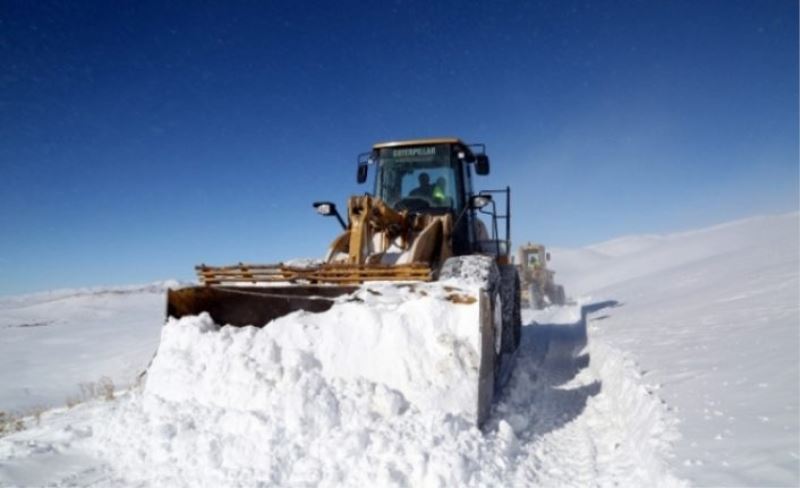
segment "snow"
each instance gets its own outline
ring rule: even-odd
[[[53,413],[38,427],[8,437],[0,445],[0,483],[22,483],[28,480],[69,484],[140,484],[160,486],[250,486],[254,484],[318,486],[410,485],[415,486],[582,485],[592,479],[607,484],[680,486],[665,464],[675,426],[657,398],[649,395],[624,355],[605,347],[591,346],[588,354],[579,354],[586,344],[585,321],[578,305],[567,310],[527,313],[527,320],[541,320],[541,325],[525,327],[517,368],[482,432],[463,416],[419,407],[400,392],[362,378],[350,379],[327,377],[322,362],[302,350],[277,344],[265,328],[219,328],[204,317],[183,319],[164,328],[162,344],[143,389],[115,402],[81,406],[75,411]],[[35,469],[52,462],[60,466],[44,476]],[[242,352],[262,348],[261,354],[242,357]],[[187,366],[175,380],[175,367]],[[219,334],[216,341],[198,336]],[[587,360],[590,355],[602,358],[595,363]],[[193,359],[212,359],[192,365]],[[191,349],[193,357],[179,357]]]
[[[800,436],[798,404],[800,397],[800,292],[798,282],[798,213],[754,218],[695,231],[664,236],[628,237],[578,250],[553,250],[553,263],[568,291],[621,302],[621,306],[604,316],[598,316],[589,324],[592,340],[608,342],[635,353],[647,380],[659,386],[658,395],[676,410],[683,438],[676,446],[676,474],[699,485],[724,486],[748,485],[797,486],[799,482]]]
[[[294,313],[261,329],[220,327],[203,316],[182,318],[162,328],[163,294],[150,292],[65,294],[55,303],[31,296],[0,300],[0,324],[60,320],[79,333],[67,334],[51,326],[1,328],[0,352],[41,361],[37,375],[19,371],[27,379],[3,397],[7,408],[30,405],[19,387],[45,392],[57,370],[66,368],[88,351],[127,352],[116,328],[138,331],[141,350],[131,349],[129,379],[159,350],[142,385],[112,401],[97,400],[44,413],[38,425],[0,439],[0,485],[312,486],[565,486],[798,485],[800,429],[798,422],[798,326],[800,322],[798,272],[798,218],[795,214],[743,220],[693,232],[660,236],[631,236],[581,249],[552,251],[552,265],[574,302],[566,307],[524,312],[523,340],[510,381],[500,393],[485,427],[478,431],[460,408],[470,395],[459,386],[474,379],[475,331],[464,325],[474,322],[475,304],[450,304],[446,295],[475,293],[474,283],[464,280],[396,289],[375,283],[359,291],[357,300],[343,299],[325,314]],[[84,358],[82,367],[63,382],[93,381],[100,375],[124,377],[122,367],[100,354]],[[71,338],[70,354],[48,348],[48,328],[54,339]],[[13,375],[4,372],[3,385],[15,384]],[[157,317],[145,315],[156,301]]]
[[[477,289],[445,287],[435,284],[420,284],[398,287],[385,284],[367,285],[353,295],[344,298],[330,310],[322,313],[297,312],[271,322],[268,327],[218,327],[205,315],[169,321],[163,329],[158,353],[148,373],[145,392],[172,402],[192,401],[220,408],[240,408],[255,411],[269,409],[267,391],[272,383],[280,380],[271,376],[285,369],[317,369],[328,379],[356,380],[363,379],[400,392],[404,398],[425,410],[435,409],[467,416],[473,414],[476,406],[480,342],[478,315]],[[448,298],[456,296],[473,298],[472,303],[455,303]]]
[[[164,294],[168,286],[177,286],[176,281],[143,285],[96,289],[75,289],[0,298],[0,411],[26,411],[62,406],[71,398],[81,396],[80,385],[97,382],[103,377],[110,378],[119,389],[129,386],[146,367],[156,350],[166,304]]]

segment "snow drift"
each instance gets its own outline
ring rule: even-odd
[[[590,295],[597,300],[614,299],[623,305],[612,312],[589,323],[591,338],[634,352],[648,381],[659,385],[658,395],[676,410],[684,438],[676,446],[676,473],[702,486],[797,486],[800,480],[800,281],[798,275],[800,264],[800,217],[799,213],[752,218],[693,231],[661,236],[631,236],[577,250],[553,250],[553,263],[568,290]]]

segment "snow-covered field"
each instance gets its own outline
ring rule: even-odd
[[[554,250],[551,264],[577,304],[540,311],[524,311],[523,341],[514,372],[481,432],[443,401],[445,378],[468,378],[473,367],[470,336],[443,308],[427,317],[421,310],[437,309],[436,292],[362,293],[362,303],[342,303],[322,315],[297,314],[260,329],[220,329],[202,318],[187,318],[162,330],[163,286],[30,295],[0,299],[0,410],[26,410],[38,406],[59,406],[83,384],[108,376],[121,388],[131,385],[163,342],[144,383],[110,401],[96,399],[69,409],[62,407],[28,419],[29,429],[0,438],[0,486],[66,485],[251,486],[258,485],[564,486],[799,485],[800,425],[798,418],[800,351],[800,287],[798,283],[798,214],[747,220],[675,235],[627,237],[577,250]],[[398,370],[380,369],[377,358],[392,358],[397,343],[417,353]],[[332,329],[349,323],[361,327],[371,322],[377,326],[338,334]],[[419,342],[425,327],[439,332],[435,343]],[[361,374],[351,365],[376,363]],[[357,351],[336,346],[358,340]],[[436,371],[425,385],[424,369]]]
[[[98,383],[103,377],[109,378],[117,387],[130,385],[155,353],[165,310],[165,290],[176,283],[158,283],[150,285],[94,289],[66,290],[0,298],[0,411],[26,411],[63,406],[67,401],[82,395],[81,386]]]

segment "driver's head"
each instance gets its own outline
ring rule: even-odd
[[[439,177],[436,182],[436,185],[440,187],[443,191],[446,187],[446,179],[443,177]]]
[[[419,182],[420,186],[425,187],[429,186],[430,182],[430,178],[428,174],[429,173],[423,172],[419,175]]]

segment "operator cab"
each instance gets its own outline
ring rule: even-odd
[[[452,214],[455,225],[453,233],[453,250],[456,255],[483,252],[507,256],[509,228],[506,224],[506,239],[499,239],[497,219],[508,219],[509,190],[496,190],[473,193],[472,174],[485,175],[489,173],[489,159],[484,153],[485,148],[482,144],[468,145],[456,138],[439,138],[379,143],[374,145],[372,151],[358,155],[357,182],[366,183],[369,166],[375,166],[374,196],[380,198],[396,211],[441,215],[448,213]],[[491,193],[506,193],[507,210],[505,215],[497,215]],[[478,217],[477,212],[490,217],[490,230]]]
[[[471,192],[469,177],[465,173],[467,163],[474,162],[476,158],[467,146],[457,139],[442,139],[376,144],[370,156],[377,166],[374,191],[375,195],[397,210],[405,210],[424,213],[443,213],[449,211],[459,211],[464,208],[466,199]]]

